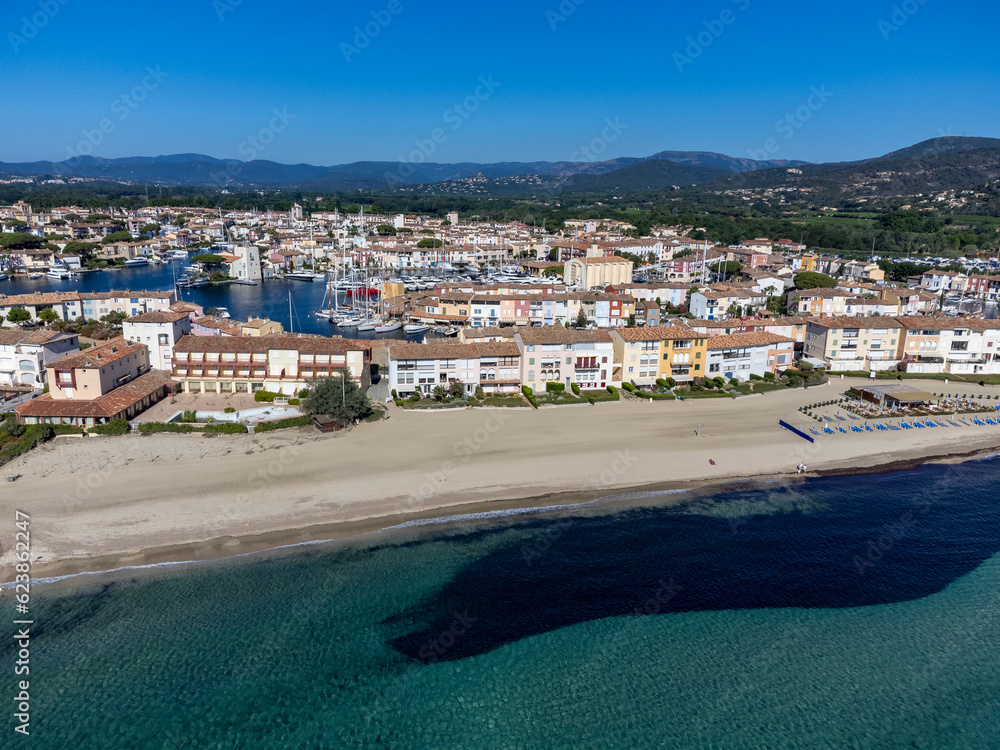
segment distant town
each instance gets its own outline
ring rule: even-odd
[[[974,376],[1000,375],[1000,321],[988,317],[1000,294],[996,261],[973,260],[960,270],[943,270],[953,259],[918,259],[928,269],[901,282],[889,282],[877,259],[851,260],[815,252],[789,238],[757,238],[724,247],[712,244],[701,227],[653,227],[649,236],[635,237],[635,226],[616,220],[568,220],[557,234],[522,222],[467,221],[457,213],[439,217],[329,212],[268,212],[186,208],[91,211],[73,205],[39,211],[22,201],[0,209],[4,294],[0,294],[0,386],[22,424],[53,424],[89,428],[121,419],[132,421],[171,394],[269,395],[294,400],[318,379],[346,372],[355,383],[384,400],[534,398],[543,393],[604,394],[618,391],[677,396],[685,389],[812,377],[817,372],[875,376],[880,373]],[[184,287],[267,284],[281,278],[325,285],[328,295],[313,315],[330,319],[338,336],[298,334],[262,314],[242,321],[182,298]],[[175,268],[170,289],[94,292],[63,290],[17,293],[18,278],[65,279],[158,263]]]

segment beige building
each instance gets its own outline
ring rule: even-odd
[[[49,392],[14,409],[20,424],[64,424],[89,427],[116,419],[130,419],[169,394],[171,387],[169,375],[149,368],[148,353],[145,344],[131,344],[121,337],[60,359],[46,366]]]
[[[595,246],[587,251],[587,257],[574,259],[565,263],[563,277],[567,284],[579,284],[583,289],[604,288],[610,285],[630,284],[632,282],[633,262],[615,255],[603,256],[599,247]]]
[[[199,393],[248,393],[266,391],[293,396],[315,379],[336,375],[344,368],[366,389],[370,382],[371,341],[329,338],[320,336],[286,334],[253,337],[207,336],[186,335],[173,348],[173,379],[182,384],[184,392]]]
[[[899,364],[905,332],[900,322],[890,317],[828,317],[808,320],[804,350],[806,356],[825,361],[832,372],[845,371],[879,371],[892,369]]]

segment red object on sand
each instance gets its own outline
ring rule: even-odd
[[[714,466],[716,463],[715,461],[710,459],[710,464]]]

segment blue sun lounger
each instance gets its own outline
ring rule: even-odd
[[[889,431],[889,427],[881,423],[876,425],[876,428],[880,431]]]
[[[841,433],[846,434],[847,434],[847,430],[846,430],[842,427],[838,425],[837,428]]]
[[[835,434],[834,430],[824,426],[823,431],[824,432],[828,434]]]
[[[864,429],[869,432],[875,432],[871,425],[865,424]]]

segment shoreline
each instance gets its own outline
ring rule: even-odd
[[[52,441],[8,464],[9,471],[23,476],[0,494],[0,517],[13,518],[15,510],[30,513],[33,576],[40,578],[136,565],[220,558],[300,543],[353,538],[404,524],[428,523],[458,515],[540,512],[539,508],[588,502],[600,497],[718,487],[725,484],[906,470],[925,463],[963,460],[1000,451],[1000,429],[969,426],[910,431],[822,436],[812,444],[778,426],[779,418],[797,426],[807,420],[798,410],[833,394],[831,385],[816,389],[775,392],[754,400],[709,399],[686,402],[621,402],[603,409],[577,409],[461,411],[439,420],[393,407],[389,422],[363,423],[346,435],[320,436],[302,431],[208,438],[201,435],[124,436]],[[13,525],[0,532],[0,581],[14,578]],[[810,468],[805,476],[794,471],[801,462]],[[853,383],[845,378],[836,390]]]
[[[653,503],[622,501],[628,495],[653,495],[657,505],[678,505],[701,493],[729,491],[735,485],[773,480],[794,480],[887,474],[917,469],[927,465],[964,463],[1000,454],[999,447],[959,451],[916,457],[908,457],[873,466],[839,467],[811,471],[806,474],[765,474],[724,477],[715,480],[686,483],[671,482],[660,484],[581,491],[577,490],[536,495],[518,500],[495,500],[456,505],[442,505],[422,511],[376,516],[355,520],[286,529],[255,535],[217,537],[213,539],[124,552],[118,555],[98,556],[32,566],[33,584],[52,585],[88,576],[99,576],[173,566],[189,566],[231,560],[251,555],[290,552],[328,543],[357,541],[368,536],[392,540],[392,532],[419,528],[444,527],[471,529],[475,522],[524,516],[525,520],[572,512],[585,506],[600,507],[592,504],[603,498],[610,500],[607,505],[649,507]],[[665,504],[664,493],[677,492],[677,498]],[[0,581],[0,591],[9,588],[13,582]]]

